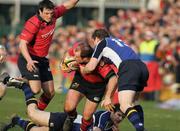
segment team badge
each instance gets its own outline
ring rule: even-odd
[[[79,86],[79,84],[75,82],[75,83],[72,84],[72,88],[78,88]]]

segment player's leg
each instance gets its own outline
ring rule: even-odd
[[[139,101],[140,92],[137,92],[134,100],[135,106],[134,107],[137,111],[139,115],[141,121],[144,125],[144,112],[142,106],[140,105],[138,99]]]
[[[47,126],[47,127],[51,125],[50,123],[54,123],[55,120],[59,118],[59,115],[54,115],[54,113],[46,112],[42,111],[37,108],[37,101],[35,97],[28,84],[24,83],[23,83],[21,87],[17,87],[23,90],[25,97],[27,108],[27,113],[31,120],[35,123],[42,126]],[[63,118],[61,117],[65,115],[60,115],[61,120]],[[16,81],[16,83],[20,82],[21,84],[21,81]],[[60,122],[60,120],[57,121]],[[54,125],[56,124],[51,124]],[[58,125],[57,123],[56,125]]]
[[[36,126],[34,123],[27,120],[25,120],[16,115],[17,116],[14,116],[12,117],[10,122],[2,127],[1,131],[5,131],[9,130],[9,129],[14,127],[16,125],[20,126],[23,130],[27,131],[31,131],[32,128]]]
[[[84,83],[83,79],[79,72],[76,71],[74,78],[71,85],[70,84],[70,88],[67,93],[64,107],[64,111],[68,114],[68,116],[65,121],[63,128],[63,131],[70,131],[72,129],[73,123],[73,122],[77,116],[77,113],[76,108],[78,104],[83,97],[84,91],[84,86],[83,88],[82,83]]]
[[[78,104],[81,100],[83,97],[83,96],[80,92],[73,89],[69,89],[67,94],[66,97],[65,101],[64,110],[67,114],[68,116],[66,119],[63,129],[65,131],[70,131],[73,125],[72,126],[73,122],[77,116],[77,113],[76,108]]]
[[[83,113],[82,123],[80,128],[81,128],[82,131],[87,131],[89,127],[93,124],[93,119],[92,117],[96,110],[98,106],[98,105],[101,101],[103,96],[104,96],[106,85],[105,83],[98,83],[94,84],[86,84],[86,85],[85,89],[87,93],[85,95],[87,99],[86,102]]]
[[[54,84],[52,80],[51,81],[47,81],[42,83],[42,86],[43,92],[40,97],[38,101],[38,109],[43,110],[47,107],[49,103],[54,96],[55,93],[54,88]]]
[[[49,131],[49,127],[41,126],[42,127],[35,126],[33,127],[32,127],[30,131]]]
[[[40,76],[42,84],[42,88],[43,92],[40,97],[38,103],[38,107],[40,110],[44,110],[48,105],[51,100],[54,96],[55,95],[54,86],[52,73],[49,66],[49,62],[48,59],[44,58],[43,57],[43,61],[41,61],[41,64],[39,68]]]
[[[138,131],[142,131],[144,130],[144,126],[141,120],[138,112],[135,107],[135,104],[133,103],[135,98],[136,92],[131,90],[122,90],[124,91],[119,91],[118,95],[119,97],[119,102],[121,106],[120,107],[121,110],[125,115],[128,119],[133,125],[136,129]]]
[[[87,99],[85,105],[84,109],[83,114],[82,122],[80,128],[81,131],[87,131],[93,124],[93,115],[96,110],[98,106],[98,103],[96,103]]]
[[[6,87],[9,86],[14,86],[18,88],[21,87],[24,82],[22,81],[16,80],[15,78],[11,78],[8,73],[4,72],[6,73],[1,74],[0,77],[0,98],[1,100],[4,95],[5,95],[6,91]]]
[[[29,104],[27,108],[28,112],[27,110],[28,115],[34,123],[38,124],[39,125],[48,127],[52,130],[55,131],[62,130],[64,122],[67,116],[67,114],[65,113],[54,113],[42,111],[38,109],[37,110],[37,105],[33,103],[31,104]]]
[[[143,131],[144,129],[144,125],[142,121],[138,112],[135,107],[135,101],[137,92],[142,91],[144,86],[143,84],[142,86],[142,80],[144,85],[145,84],[147,80],[147,77],[143,78],[142,75],[143,74],[147,74],[147,70],[141,71],[143,70],[145,66],[143,65],[141,61],[125,61],[124,63],[120,65],[120,69],[118,73],[119,76],[118,81],[118,89],[119,93],[118,94],[120,106],[120,108],[125,115],[135,128],[138,131]],[[141,66],[142,65],[144,66]]]
[[[37,125],[30,121],[26,120],[23,119],[18,116],[15,116],[11,118],[11,122],[5,125],[2,129],[2,131],[6,131],[10,129],[11,128],[12,128],[16,125],[17,125],[23,129],[23,130],[28,131],[49,131],[49,127],[42,126],[41,128],[41,126],[37,126]]]
[[[41,81],[39,80],[29,80],[29,84],[31,89],[34,94],[39,94],[41,90]]]

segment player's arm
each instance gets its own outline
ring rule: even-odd
[[[74,7],[78,2],[80,0],[69,0],[65,2],[64,1],[63,5],[66,9],[70,9]]]
[[[116,73],[113,68],[113,65],[107,64],[106,64],[102,66],[98,66],[98,71],[105,80],[109,82],[107,83],[106,87],[106,91],[104,96],[104,100],[102,101],[101,105],[105,107],[106,110],[113,111],[113,105],[111,100],[114,94],[117,87],[117,81],[118,79]]]
[[[31,18],[26,22],[22,31],[20,35],[20,41],[19,48],[21,53],[26,60],[27,62],[27,68],[30,72],[35,71],[37,70],[35,64],[35,63],[39,63],[36,61],[32,60],[32,59],[29,53],[28,48],[27,46],[33,41],[34,41],[35,38],[39,30],[39,26],[40,26],[38,21],[37,19],[39,18],[33,17]]]
[[[113,94],[114,94],[116,89],[117,89],[117,81],[118,79],[116,75],[115,75],[110,78],[106,87],[106,91],[104,96],[104,100],[102,101],[101,106],[104,106],[106,110],[110,111],[114,111],[112,101],[111,102],[112,98]]]
[[[84,74],[86,74],[92,72],[97,66],[102,57],[103,50],[106,46],[106,40],[102,40],[96,47],[94,50],[94,52],[90,60],[86,65],[85,67],[80,67],[81,72]]]
[[[35,63],[39,63],[36,61],[32,60],[32,59],[29,53],[27,46],[28,42],[25,40],[21,39],[20,41],[19,48],[22,55],[23,55],[27,62],[27,68],[30,72],[38,70],[37,69],[35,65]]]
[[[27,47],[28,42],[25,40],[21,39],[19,44],[19,48],[22,55],[23,55],[27,62],[28,61],[32,61],[32,60]]]
[[[83,74],[87,74],[93,71],[93,69],[94,71],[96,67],[99,62],[96,58],[91,58],[89,62],[88,61],[88,65],[87,63],[85,67],[81,66],[80,65],[80,69],[82,73]]]
[[[117,88],[117,83],[118,79],[116,75],[115,75],[111,77],[108,82],[106,90],[105,97],[103,98],[107,99],[105,98],[110,99],[114,96],[113,95],[115,92]]]

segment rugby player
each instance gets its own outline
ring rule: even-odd
[[[32,92],[28,84],[24,83],[22,80],[18,80],[10,77],[7,73],[4,73],[4,74],[0,76],[1,80],[4,84],[10,85],[20,89],[24,92],[27,108],[27,113],[31,119],[32,121],[25,120],[17,116],[12,117],[11,122],[3,127],[1,131],[6,131],[11,128],[12,128],[16,125],[18,125],[26,131],[62,131],[63,125],[67,115],[66,113],[59,112],[55,113],[42,111],[37,108],[37,101]],[[117,105],[114,111],[116,112],[101,111],[97,111],[94,116],[94,127],[90,127],[90,128],[86,130],[89,130],[93,128],[94,131],[110,131],[113,129],[117,129],[118,131],[118,125],[122,119],[122,114],[119,110]],[[82,116],[78,115],[77,119],[75,120],[73,124],[72,131],[79,131],[81,122]],[[13,82],[11,81],[14,80]]]
[[[19,46],[20,52],[21,53],[18,60],[18,66],[22,76],[29,80],[29,83],[32,90],[35,94],[39,93],[41,89],[44,91],[40,97],[39,101],[38,102],[38,108],[42,110],[44,110],[54,95],[54,87],[52,74],[49,65],[49,60],[45,57],[48,55],[48,51],[51,44],[52,39],[55,29],[56,20],[67,12],[76,5],[79,0],[69,0],[65,1],[62,5],[56,6],[49,0],[43,0],[39,2],[38,9],[37,13],[29,19],[26,22],[22,31],[20,35],[20,42]]]
[[[90,74],[86,75],[82,75],[80,71],[76,70],[75,75],[69,90],[66,97],[64,110],[68,115],[65,122],[63,129],[63,131],[70,131],[73,125],[73,121],[74,121],[77,115],[77,113],[76,108],[81,100],[85,95],[86,98],[86,102],[84,108],[82,121],[81,128],[80,126],[81,131],[87,131],[87,130],[93,123],[93,117],[92,117],[105,93],[106,85],[114,88],[109,88],[110,90],[115,88],[112,86],[116,86],[117,79],[116,74],[110,65],[102,63],[96,68],[96,70]],[[67,55],[74,56],[76,59],[77,63],[81,65],[82,66],[89,61],[89,59],[91,56],[93,52],[92,48],[87,44],[85,43],[79,43],[81,44],[74,45]],[[113,95],[113,91],[112,90],[111,96]],[[109,82],[110,83],[112,84],[110,86]],[[106,91],[106,92],[110,92],[108,91]]]
[[[139,96],[139,94],[144,88],[147,84],[148,76],[149,78],[149,73],[146,66],[140,59],[138,55],[128,46],[121,40],[116,38],[110,37],[109,33],[104,29],[96,29],[92,35],[92,40],[95,42],[91,43],[91,45],[94,49],[95,47],[92,57],[85,67],[81,66],[80,67],[82,73],[87,74],[95,70],[100,60],[104,57],[108,59],[109,63],[113,63],[116,67],[118,70],[118,95],[120,107],[121,111],[125,114],[128,119],[132,124],[136,130],[137,131],[143,131],[144,129],[144,123],[143,110],[141,106],[140,105],[136,106],[135,105],[135,101],[137,101]],[[105,102],[104,106],[108,105],[109,104],[110,98],[106,97]]]

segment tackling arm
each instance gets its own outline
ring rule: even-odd
[[[93,71],[93,69],[94,71],[99,62],[98,59],[94,58],[91,58],[89,62],[87,63],[85,67],[80,66],[82,67],[80,67],[81,71],[83,74],[87,74]]]
[[[106,88],[106,92],[104,98],[104,99],[101,104],[101,106],[104,106],[106,110],[110,111],[114,111],[113,106],[111,99],[117,87],[117,76],[116,75],[112,76],[109,80]]]

